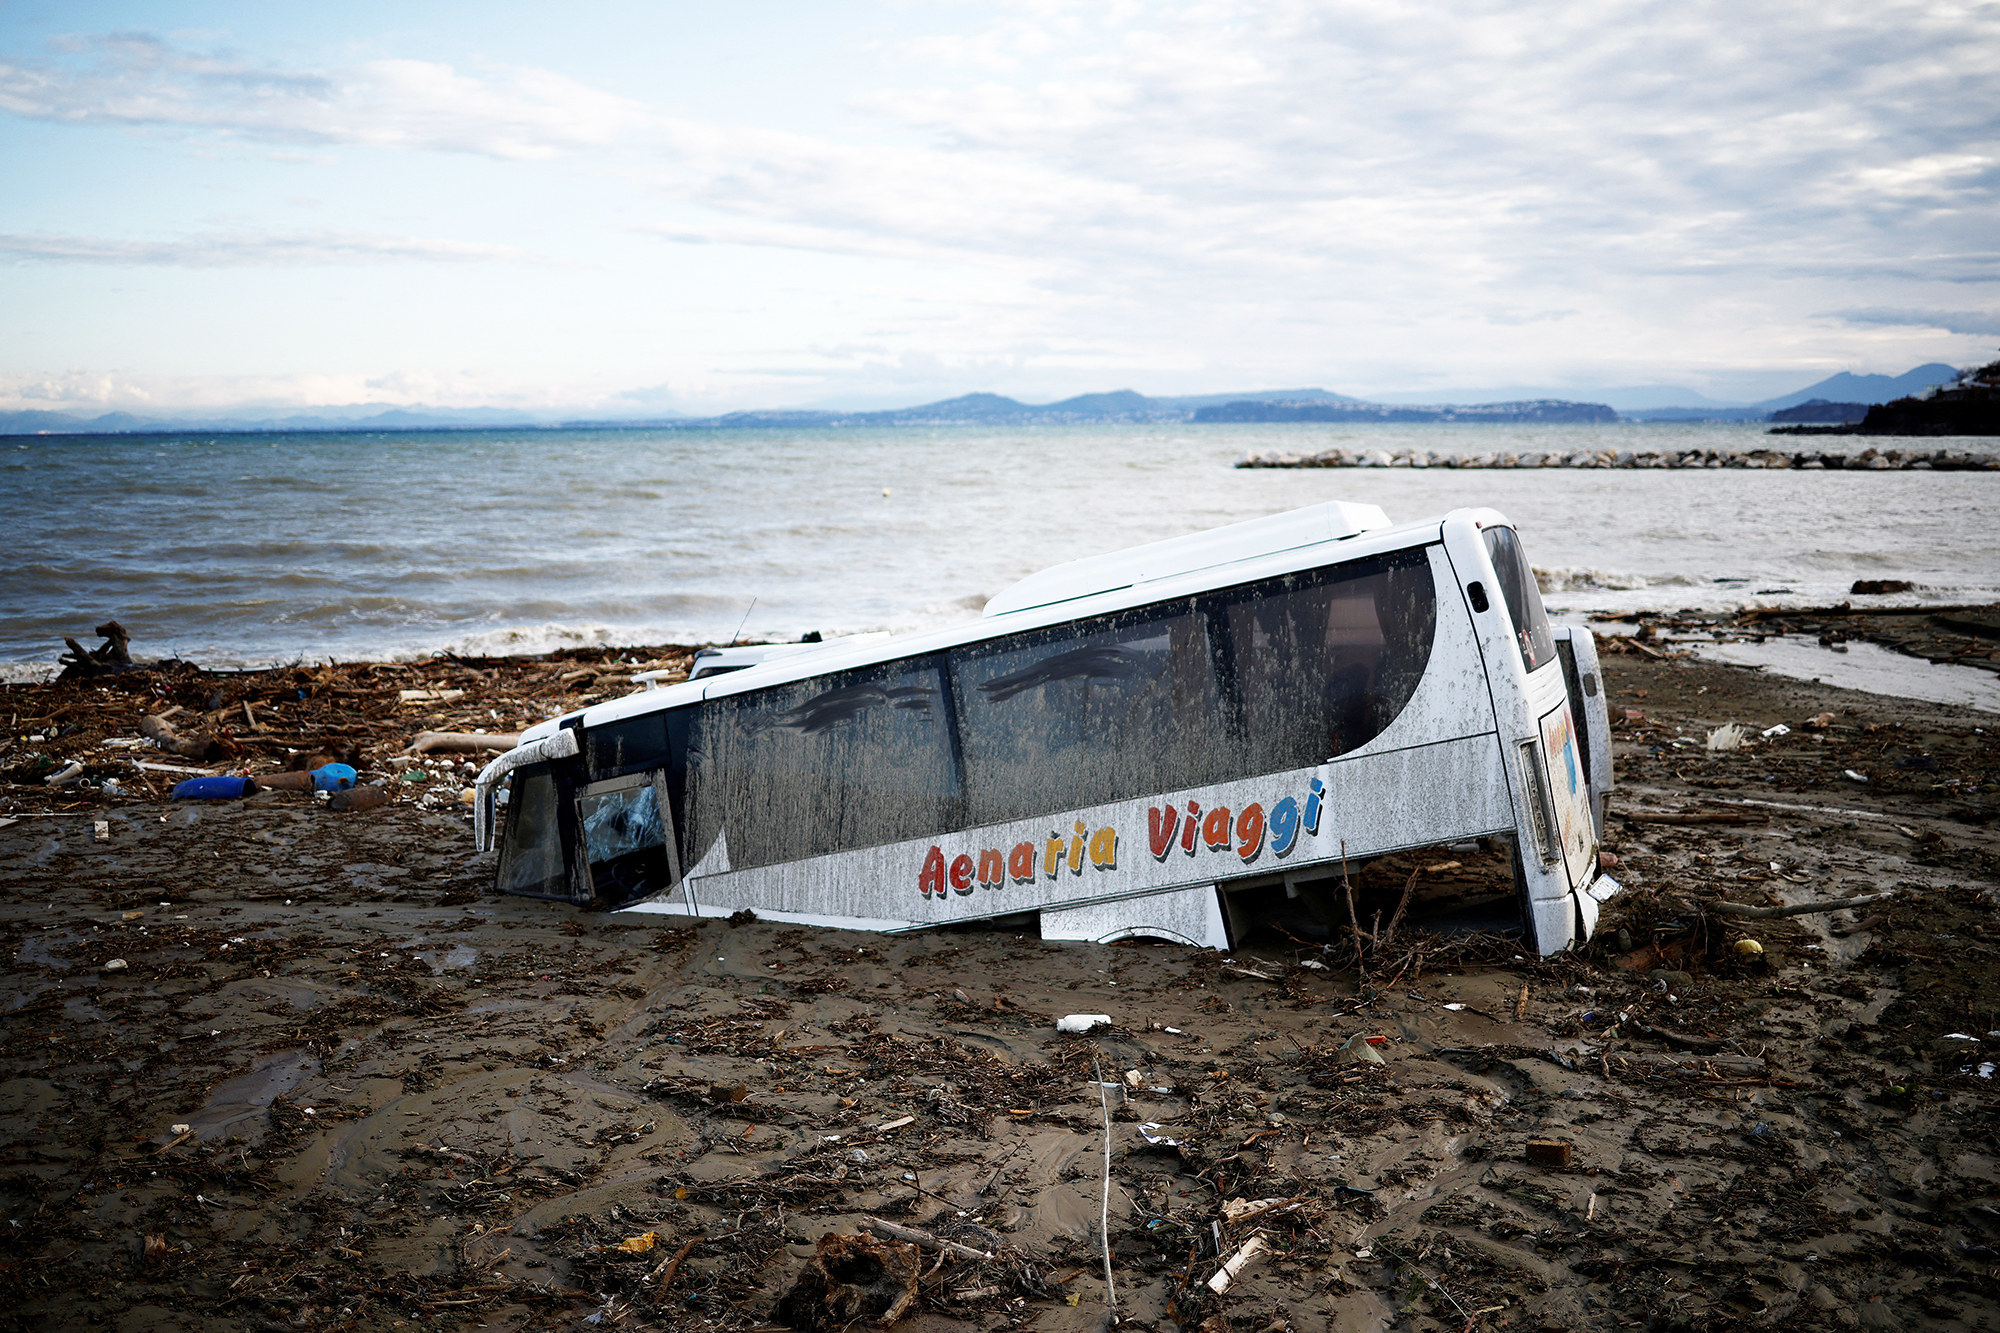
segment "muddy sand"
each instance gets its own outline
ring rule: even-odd
[[[1368,957],[1296,920],[1227,957],[1159,944],[1049,944],[1018,928],[886,937],[717,920],[683,927],[492,895],[452,781],[395,781],[389,806],[340,815],[299,794],[197,806],[42,787],[32,777],[64,743],[105,772],[161,696],[198,687],[218,714],[254,688],[270,707],[239,740],[252,761],[335,739],[333,716],[295,717],[314,696],[368,721],[361,766],[376,769],[420,725],[515,727],[557,699],[618,689],[603,663],[440,664],[311,688],[277,677],[12,687],[0,833],[0,927],[10,964],[0,991],[0,1326],[151,1330],[861,1327],[894,1304],[900,1329],[1100,1329],[1108,1320],[1099,1220],[1110,1117],[1109,1251],[1120,1321],[1158,1330],[2000,1328],[1999,855],[1994,716],[1638,654],[1608,658],[1620,769],[1608,840],[1627,886],[1587,950],[1539,961],[1496,934],[1430,934],[1420,920]],[[1505,890],[1499,854],[1462,849],[1372,866],[1360,877],[1364,906],[1418,874],[1427,898]],[[1717,910],[1889,892],[1856,909],[1756,920]],[[959,1253],[853,1237],[872,1218],[959,1243]],[[871,1291],[799,1285],[826,1236],[823,1266]],[[1708,751],[1703,738],[1725,722],[1753,729],[1742,748]],[[1086,1036],[1054,1030],[1072,1012],[1112,1017]]]

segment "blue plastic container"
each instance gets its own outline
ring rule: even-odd
[[[312,771],[312,776],[315,790],[329,792],[347,790],[355,785],[357,778],[356,770],[351,766],[340,763],[330,763]]]
[[[227,800],[240,799],[258,791],[257,785],[249,778],[225,775],[196,777],[179,782],[172,790],[172,800]]]

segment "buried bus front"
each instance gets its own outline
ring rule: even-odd
[[[1511,850],[1502,908],[1547,953],[1588,932],[1607,885],[1595,875],[1598,802],[1609,777],[1601,691],[1587,632],[1550,629],[1511,528],[1495,513],[1465,510],[1438,522],[1292,546],[921,635],[759,667],[599,706],[530,733],[519,762],[497,760],[481,792],[511,774],[498,873],[502,890],[624,905],[634,912],[705,916],[751,911],[766,919],[886,931],[1034,914],[1045,937],[1107,940],[1137,933],[1225,948],[1297,907],[1328,928],[1328,888],[1378,857],[1478,842]]]

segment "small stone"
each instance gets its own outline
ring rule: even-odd
[[[106,961],[101,970],[106,973],[120,972],[129,969],[128,961],[119,957]]]

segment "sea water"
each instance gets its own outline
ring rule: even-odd
[[[1331,499],[1378,503],[1396,521],[1433,517],[1457,506],[1493,506],[1514,519],[1558,613],[1645,608],[1811,605],[1846,600],[1854,579],[1909,579],[1923,602],[1978,602],[2000,598],[2000,472],[1684,470],[1235,469],[1246,451],[1345,448],[1548,451],[1608,448],[1753,448],[1772,443],[1755,424],[1498,426],[1427,424],[544,430],[13,438],[0,440],[0,510],[9,554],[0,567],[0,660],[15,677],[54,661],[66,634],[93,644],[92,626],[119,619],[141,658],[179,655],[207,666],[404,656],[444,649],[473,654],[536,652],[569,645],[709,642],[926,627],[971,617],[1010,581],[1057,562]]]

